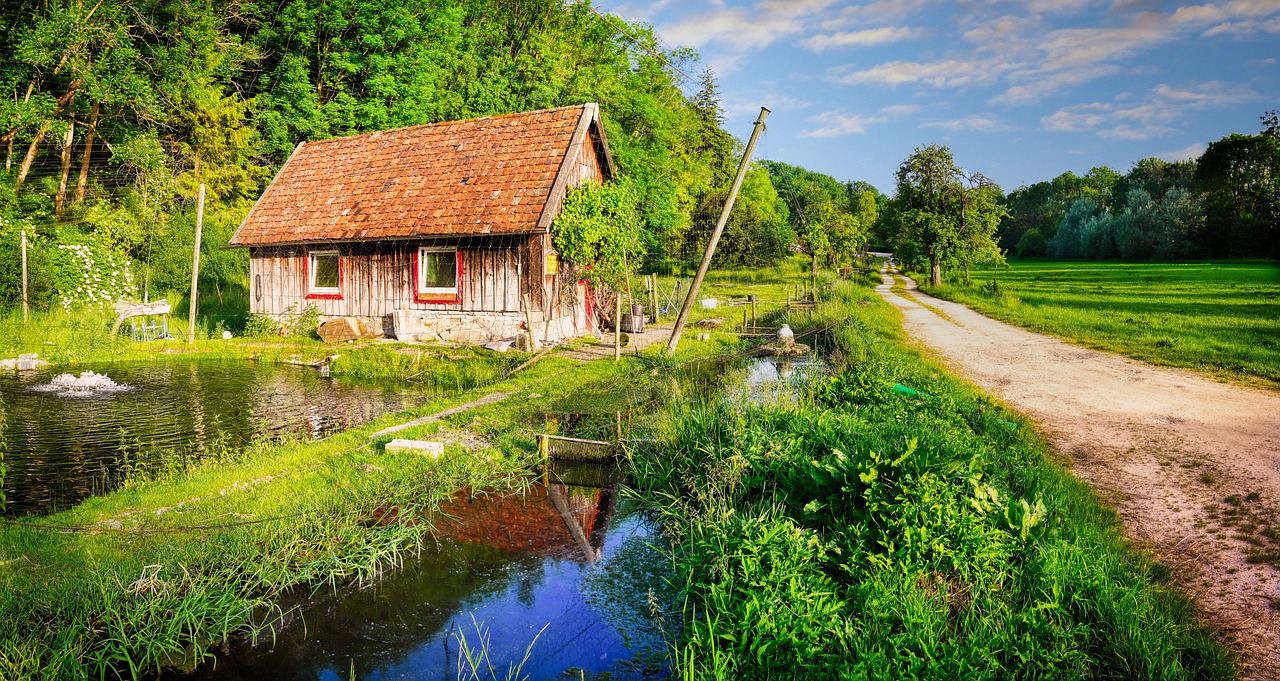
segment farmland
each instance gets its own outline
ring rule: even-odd
[[[1280,379],[1280,266],[1266,262],[1142,263],[1011,261],[1008,268],[974,270],[971,286],[949,283],[937,288],[921,287],[928,293],[973,307],[991,317],[1097,349],[1113,351],[1156,364],[1190,368],[1222,377],[1279,388]]]

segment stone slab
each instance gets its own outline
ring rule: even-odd
[[[413,453],[433,458],[437,458],[444,452],[444,443],[442,442],[400,439],[394,439],[386,444],[385,451],[389,453]]]

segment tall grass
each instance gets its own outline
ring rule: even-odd
[[[905,346],[900,336],[900,317],[862,284],[837,282],[813,323],[845,319],[829,339],[828,350],[839,357],[837,374],[815,384],[797,406],[756,406],[715,399],[673,410],[664,446],[635,455],[639,491],[659,515],[673,542],[675,574],[685,596],[685,624],[674,659],[680,678],[1157,679],[1233,679],[1232,655],[1199,623],[1186,599],[1160,578],[1163,571],[1127,546],[1114,513],[1060,467],[1029,424],[948,375]],[[899,383],[926,394],[909,398],[892,390]]]

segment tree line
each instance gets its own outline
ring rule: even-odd
[[[547,0],[50,0],[0,8],[0,152],[5,154],[5,172],[0,174],[0,258],[15,263],[19,229],[32,236],[32,286],[39,306],[72,305],[187,289],[193,239],[196,187],[208,185],[200,287],[220,299],[247,301],[247,258],[243,252],[220,250],[279,166],[299,142],[398,127],[598,101],[615,160],[635,199],[639,243],[649,261],[678,259],[699,239],[701,217],[719,206],[736,166],[742,143],[726,131],[718,87],[710,69],[688,78],[699,57],[688,49],[666,49],[651,27],[598,11],[588,3]],[[850,245],[850,229],[866,229],[870,221],[842,185],[829,178],[822,191],[811,187],[817,174],[794,173],[794,196],[780,192],[770,165],[754,165],[727,231],[718,265],[767,265],[789,254],[797,242],[829,259]],[[13,304],[20,294],[16,268],[0,268],[0,300]],[[100,282],[90,295],[82,286],[85,281]]]
[[[1044,257],[1067,259],[1171,260],[1193,258],[1280,257],[1280,122],[1275,111],[1262,116],[1263,130],[1256,134],[1231,134],[1210,144],[1199,158],[1174,162],[1153,158],[1141,159],[1124,175],[1106,166],[1096,167],[1081,177],[1069,171],[1051,180],[1018,188],[1004,199],[1008,212],[998,230],[1000,247],[1019,257]]]

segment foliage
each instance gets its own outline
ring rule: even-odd
[[[843,185],[830,176],[777,161],[767,161],[763,163],[778,189],[779,195],[789,204],[793,229],[803,251],[831,265],[851,262],[871,237],[872,229],[877,220],[879,192],[869,184],[850,182]]]
[[[555,247],[561,259],[573,267],[577,277],[585,279],[595,287],[606,286],[615,290],[623,290],[628,269],[641,261],[645,254],[637,205],[640,197],[634,184],[626,180],[619,180],[603,185],[588,183],[568,190],[560,212],[552,223],[551,231]]]
[[[1123,175],[1105,167],[1095,168],[1084,178],[1068,172],[1052,180],[1024,186],[1010,193],[1004,202],[1010,213],[999,225],[1000,245],[1011,249],[1034,229],[1048,242],[1046,251],[1016,249],[1019,257],[1037,257],[1144,260],[1174,260],[1196,257],[1276,257],[1280,234],[1280,136],[1275,131],[1275,111],[1263,116],[1263,131],[1255,135],[1232,134],[1210,144],[1198,159],[1172,162],[1156,158],[1140,159]],[[1081,215],[1085,204],[1092,206],[1090,217]],[[1063,227],[1070,233],[1057,238]]]
[[[910,255],[917,252],[927,261],[931,284],[941,284],[943,264],[964,268],[966,275],[971,265],[1002,260],[1001,252],[993,237],[1000,220],[1007,212],[1001,203],[1002,196],[999,187],[979,173],[965,171],[956,164],[949,149],[945,146],[930,145],[916,149],[900,166],[896,174],[896,193],[890,205],[896,230],[894,241]],[[899,261],[908,262],[899,253]]]
[[[717,268],[748,267],[769,267],[790,254],[790,248],[795,241],[795,234],[789,221],[789,212],[785,202],[776,190],[766,169],[754,164],[747,172],[715,253],[712,265]],[[695,210],[710,219],[719,215],[728,196],[727,189],[710,192],[703,196]],[[698,243],[689,245],[696,251],[705,251],[706,239],[701,239]],[[691,235],[706,236],[691,231]]]

